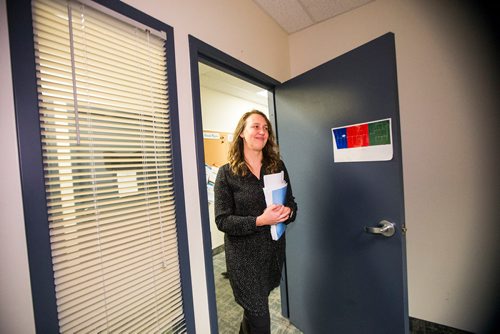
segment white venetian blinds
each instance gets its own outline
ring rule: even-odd
[[[33,0],[33,15],[41,134],[53,264],[60,330],[66,333],[152,333],[184,333],[185,329],[180,279],[174,197],[165,47],[165,39],[155,34],[75,1]]]

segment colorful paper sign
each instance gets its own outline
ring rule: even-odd
[[[393,147],[391,137],[392,131],[391,118],[370,122],[350,125],[334,128],[332,128],[333,148],[334,162],[348,162],[371,161],[387,161],[392,159],[393,155]]]

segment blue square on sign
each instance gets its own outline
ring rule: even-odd
[[[344,149],[348,147],[347,144],[347,133],[346,128],[339,128],[333,130],[333,133],[335,140],[337,148],[338,149]]]

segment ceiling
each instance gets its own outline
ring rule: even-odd
[[[226,94],[246,100],[258,104],[267,106],[268,102],[267,94],[264,89],[252,84],[248,82],[210,66],[200,63],[199,64],[200,87],[201,87],[217,91],[220,93]]]
[[[259,7],[276,21],[284,30],[290,34],[301,30],[341,14],[366,4],[375,0],[253,0]]]
[[[284,30],[290,34],[301,30],[356,8],[375,0],[253,0],[259,7],[276,21]],[[267,105],[267,97],[261,88],[252,84],[207,65],[200,63],[199,71],[200,77],[200,84],[202,87],[214,90],[260,104]]]

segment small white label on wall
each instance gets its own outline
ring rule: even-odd
[[[215,139],[217,140],[221,138],[220,133],[214,133],[204,132],[203,134],[203,138],[206,139]]]

